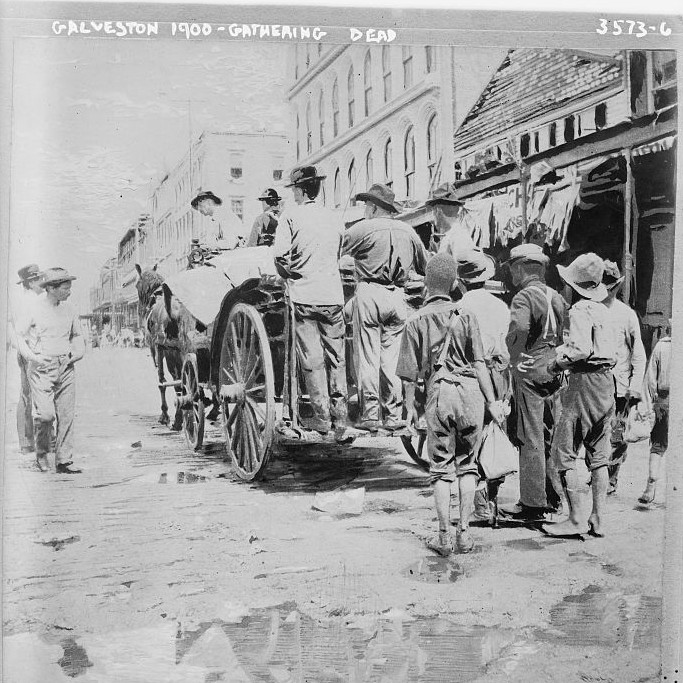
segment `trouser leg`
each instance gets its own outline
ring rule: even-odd
[[[329,406],[329,399],[323,353],[317,322],[312,318],[311,307],[301,304],[294,304],[296,327],[296,338],[298,362],[304,377],[306,387],[316,418],[326,422],[330,421]]]
[[[28,449],[32,450],[35,448],[34,439],[34,431],[32,410],[30,385],[28,375],[28,362],[20,355],[17,356],[20,372],[21,382],[19,400],[17,406],[17,429],[20,447],[23,449]]]
[[[345,424],[347,419],[347,389],[345,343],[345,324],[342,305],[321,307],[321,319],[318,326],[322,347],[327,378],[330,412],[331,416],[336,423]]]
[[[33,363],[28,364],[28,376],[30,385],[34,423],[34,430],[36,453],[37,457],[45,457],[50,450],[52,431],[52,425],[55,418],[54,391],[57,378],[58,368],[57,364],[43,364],[39,366]]]
[[[359,283],[356,291],[353,326],[356,373],[361,421],[377,421],[381,419],[379,397],[380,390],[379,379],[379,372],[381,353],[381,331],[377,306],[373,296],[373,291],[370,283]]]
[[[628,445],[624,441],[623,437],[628,410],[628,403],[625,397],[616,396],[615,399],[615,415],[612,423],[611,446],[611,454],[608,472],[609,472],[609,484],[611,489],[617,489],[619,471],[626,458]]]
[[[402,334],[405,327],[405,304],[394,307],[393,314],[387,323],[382,328],[381,337],[380,374],[379,378],[380,386],[381,400],[387,420],[395,422],[401,420],[403,403],[403,390],[401,381],[396,374]],[[402,291],[398,291],[402,296]]]
[[[60,368],[59,374],[55,388],[55,408],[57,425],[55,464],[67,464],[73,462],[73,448],[74,434],[73,430],[75,407],[75,372],[73,364]]]

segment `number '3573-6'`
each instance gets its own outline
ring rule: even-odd
[[[666,26],[666,22],[662,22],[658,25],[650,25],[645,22],[632,20],[614,20],[600,19],[600,25],[595,31],[602,36],[610,32],[615,36],[622,35],[633,35],[637,37],[643,37],[652,33],[658,33],[664,36],[669,36],[672,32],[671,28]]]

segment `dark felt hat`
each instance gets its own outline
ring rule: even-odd
[[[444,183],[431,191],[429,197],[424,204],[431,206],[440,204],[457,205],[463,205],[463,201],[456,196],[454,188],[450,183]]]
[[[624,276],[622,276],[616,263],[609,260],[605,260],[604,263],[605,268],[602,280],[608,290],[613,290],[624,281]]]
[[[355,197],[356,201],[370,202],[375,204],[388,211],[394,213],[398,213],[399,211],[395,204],[395,194],[387,185],[381,184],[374,184],[365,192],[358,193]]]
[[[205,199],[209,199],[213,200],[216,204],[221,205],[223,201],[218,197],[211,191],[200,191],[191,201],[192,208],[197,209],[198,203]]]
[[[17,274],[22,279],[16,284],[22,284],[25,282],[29,282],[40,278],[42,274],[38,265],[36,264],[30,264],[25,266],[18,270]]]
[[[40,284],[44,288],[50,285],[58,285],[64,282],[71,281],[78,279],[74,276],[70,275],[66,269],[57,267],[59,268],[50,268],[45,270]]]
[[[604,262],[600,257],[593,253],[579,255],[569,266],[557,266],[558,272],[561,278],[583,297],[596,301],[603,301],[607,296],[608,292],[606,287],[602,282],[604,271]]]
[[[257,199],[261,201],[276,200],[278,201],[282,200],[277,191],[273,188],[266,188],[261,194]]]
[[[301,166],[303,167],[294,168],[290,174],[290,183],[286,184],[285,187],[290,187],[299,185],[312,180],[322,180],[327,176],[323,175],[318,175],[317,170],[315,166]]]

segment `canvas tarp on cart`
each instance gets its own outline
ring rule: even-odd
[[[209,265],[181,272],[167,278],[164,285],[188,310],[196,319],[206,326],[213,323],[219,312],[224,296],[230,291],[252,278],[258,278],[264,275],[276,275],[272,247],[255,247],[235,249],[212,259]]]

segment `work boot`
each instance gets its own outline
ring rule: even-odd
[[[82,470],[73,467],[73,463],[70,462],[66,463],[60,463],[56,465],[56,472],[59,474],[78,474],[82,473]]]
[[[593,508],[588,520],[588,533],[593,536],[598,537],[605,537],[601,526],[606,500],[608,484],[608,472],[606,467],[602,467],[592,472],[592,480],[591,484],[593,499]]]
[[[331,423],[328,421],[318,417],[311,417],[313,418],[306,419],[304,423],[307,429],[318,432],[319,434],[326,435],[330,431],[331,427]]]
[[[542,507],[533,507],[525,505],[520,502],[516,504],[513,508],[499,508],[500,516],[504,519],[522,522],[544,522],[546,508]]]
[[[467,527],[462,529],[458,529],[457,538],[457,545],[459,552],[464,554],[471,552],[474,548],[475,543]]]
[[[427,548],[444,557],[448,556],[454,552],[454,546],[451,534],[447,530],[446,532],[440,531],[438,535],[427,541]]]
[[[560,523],[554,524],[543,528],[544,533],[550,536],[561,537],[566,537],[579,536],[587,534],[589,530],[589,524],[580,519],[581,511],[580,507],[581,499],[581,494],[579,488],[578,473],[574,470],[570,470],[560,473],[563,488],[566,498],[569,511],[569,515],[568,519]]]
[[[646,487],[644,491],[638,499],[638,502],[644,505],[648,505],[654,502],[656,492],[656,488],[657,480],[655,479],[649,478]]]
[[[477,520],[484,521],[490,524],[492,523],[492,516],[491,505],[489,501],[485,490],[481,489],[476,491],[474,499],[474,506],[473,517]]]

